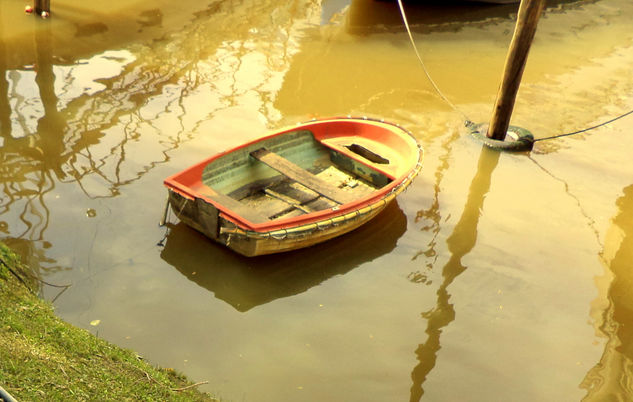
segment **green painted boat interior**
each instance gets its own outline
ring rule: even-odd
[[[359,163],[348,157],[330,149],[317,141],[309,130],[298,130],[282,135],[273,137],[221,156],[206,166],[203,172],[202,181],[204,185],[212,188],[216,191],[240,199],[247,187],[254,185],[283,180],[283,176],[279,172],[250,156],[250,153],[263,147],[312,173],[317,174],[332,166],[351,175],[355,179],[367,181],[369,185],[379,188],[389,183],[390,179],[378,171],[370,167]]]
[[[204,168],[202,178],[203,184],[220,193],[228,196],[271,220],[290,217],[335,207],[342,203],[319,189],[289,178],[283,172],[264,163],[250,154],[263,148],[288,161],[304,170],[309,179],[333,186],[345,196],[356,199],[365,196],[389,183],[390,179],[380,172],[320,143],[309,130],[299,130],[266,139],[219,157]],[[353,152],[356,147],[347,148]]]

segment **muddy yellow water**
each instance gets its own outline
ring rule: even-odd
[[[416,44],[429,74],[454,108],[437,95],[414,53],[394,3],[364,0],[134,1],[90,3],[67,0],[53,1],[50,20],[24,14],[20,0],[0,0],[0,239],[17,249],[43,279],[42,294],[63,318],[117,344],[134,349],[151,362],[183,372],[223,399],[245,401],[493,401],[608,401],[633,399],[633,119],[632,115],[586,133],[538,142],[531,153],[499,154],[484,148],[464,130],[464,118],[480,123],[489,121],[518,7],[405,3]],[[257,259],[244,259],[206,240],[170,215],[170,229],[158,227],[166,194],[161,180],[200,159],[263,134],[268,130],[313,118],[349,115],[383,118],[408,128],[426,150],[422,172],[407,192],[373,222],[342,238],[300,252]],[[633,4],[628,0],[585,0],[548,3],[536,35],[511,122],[542,138],[592,127],[633,109]]]

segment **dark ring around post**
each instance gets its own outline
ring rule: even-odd
[[[534,143],[534,137],[529,131],[523,128],[515,126],[509,126],[505,140],[497,140],[487,137],[488,123],[484,123],[480,124],[473,124],[468,126],[471,135],[482,142],[488,147],[493,149],[516,152],[527,151],[532,150]]]

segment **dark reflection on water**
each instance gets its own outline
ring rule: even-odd
[[[633,288],[633,184],[623,189],[624,194],[616,202],[619,212],[612,221],[611,234],[608,238],[603,251],[603,256],[613,277],[606,296],[609,305],[603,315],[603,320],[600,330],[607,338],[604,352],[600,360],[587,374],[581,386],[589,390],[584,400],[592,401],[633,401],[633,325],[633,299],[631,295]]]
[[[20,257],[20,261],[29,268],[32,273],[38,276],[44,266],[48,270],[63,270],[69,268],[60,266],[56,260],[51,258],[46,255],[46,250],[52,246],[48,241],[39,242],[23,239],[10,237],[6,237],[2,238],[2,242]],[[42,285],[38,281],[37,285]]]
[[[436,249],[437,245],[437,237],[441,230],[441,219],[439,198],[441,191],[440,185],[445,173],[449,167],[449,160],[451,156],[452,144],[463,134],[459,130],[455,130],[452,136],[448,137],[442,144],[444,152],[438,159],[440,163],[434,174],[435,182],[433,188],[433,200],[430,207],[425,210],[421,210],[416,213],[415,222],[423,221],[428,223],[420,229],[432,234],[432,238],[428,241],[426,249],[422,250],[415,255],[413,259],[415,260],[421,257],[426,257],[425,268],[422,270],[418,270],[409,274],[409,280],[416,283],[420,283],[431,284],[427,277],[427,272],[433,269],[439,255]]]
[[[292,252],[253,258],[246,258],[212,242],[202,235],[181,223],[173,227],[168,236],[161,257],[192,281],[214,293],[215,297],[225,301],[239,311],[243,312],[277,299],[302,293],[337,275],[343,275],[362,264],[373,260],[393,250],[399,237],[406,231],[407,224],[406,217],[397,204],[393,202],[381,213],[368,223],[350,233],[313,247]]]
[[[108,31],[108,27],[106,24],[99,22],[94,22],[96,23],[76,24],[76,30],[75,37],[79,38],[91,36],[104,33]]]
[[[8,93],[9,89],[9,84],[6,75],[7,68],[8,68],[6,60],[6,47],[2,37],[2,26],[0,22],[0,136],[3,137],[10,135],[10,120],[11,106],[10,106]]]
[[[40,143],[37,149],[41,152],[41,162],[42,172],[53,171],[59,180],[65,176],[61,168],[63,162],[62,157],[65,148],[64,143],[64,135],[66,124],[58,109],[58,98],[55,92],[55,75],[53,71],[53,64],[50,27],[47,29],[37,30],[35,34],[37,71],[35,81],[39,90],[41,100],[44,110],[44,116],[38,120],[37,129],[37,136]],[[51,179],[52,188],[54,186]]]
[[[78,185],[88,198],[109,198],[119,195],[121,187],[138,180],[156,166],[169,160],[167,152],[177,148],[187,137],[182,130],[168,133],[163,150],[152,156],[153,160],[145,166],[134,165],[134,171],[125,175],[124,164],[129,153],[126,148],[139,140],[140,134],[135,131],[136,127],[124,127],[122,138],[102,157],[100,151],[91,149],[98,146],[106,131],[121,124],[120,117],[124,112],[133,113],[137,110],[140,94],[144,98],[162,93],[164,87],[171,82],[175,75],[184,74],[184,69],[173,68],[159,72],[148,71],[142,63],[130,63],[119,76],[107,80],[108,88],[94,96],[81,95],[72,99],[61,99],[67,94],[55,87],[69,77],[60,76],[61,67],[71,68],[57,64],[53,43],[52,26],[45,25],[33,30],[31,41],[34,45],[34,72],[9,69],[5,61],[5,45],[0,34],[0,214],[8,217],[0,221],[0,234],[12,236],[3,240],[7,243],[26,242],[30,247],[22,247],[24,260],[30,260],[30,252],[40,261],[32,266],[52,272],[62,269],[51,259],[44,256],[51,244],[43,239],[52,217],[47,200],[59,184],[72,183]],[[26,83],[35,90],[31,100],[27,98],[18,87]],[[83,183],[99,180],[106,184],[98,189],[98,194]],[[190,86],[184,81],[179,99]],[[31,127],[26,120],[31,118],[37,119]],[[42,243],[48,246],[38,248]]]
[[[451,1],[410,1],[404,3],[405,12],[411,29],[416,32],[443,31],[458,31],[466,23],[478,22],[491,24],[493,19],[510,18],[511,14],[516,12],[519,4],[493,5],[484,3]],[[356,34],[368,34],[382,31],[391,32],[400,32],[405,29],[397,1],[351,0],[350,8],[347,16],[348,32]]]
[[[461,263],[462,258],[470,252],[477,242],[477,227],[485,198],[490,188],[492,174],[499,161],[500,153],[484,147],[481,152],[476,174],[471,183],[467,199],[461,217],[447,241],[450,258],[442,269],[443,280],[437,291],[437,302],[433,309],[422,313],[422,317],[428,322],[426,332],[428,337],[425,343],[419,345],[415,352],[418,364],[412,371],[411,376],[413,381],[410,397],[410,401],[419,401],[424,393],[423,385],[428,375],[436,365],[437,355],[441,348],[440,337],[443,329],[455,319],[455,309],[450,300],[449,286],[459,275],[468,268]]]
[[[404,9],[412,30],[418,33],[439,32],[457,32],[465,26],[482,25],[491,25],[500,20],[508,20],[515,19],[519,3],[511,4],[490,4],[481,2],[452,0],[416,0],[404,2]],[[348,31],[355,34],[368,34],[378,32],[400,32],[405,29],[397,1],[351,0],[350,7],[347,17]],[[569,10],[590,3],[594,3],[599,0],[549,0],[545,7],[551,12]]]
[[[11,109],[9,105],[9,95],[7,91],[0,92],[2,108],[0,108],[0,129],[3,145],[0,149],[0,184],[2,188],[2,197],[0,201],[0,213],[8,212],[14,202],[25,200],[23,210],[19,215],[26,231],[17,237],[26,237],[36,240],[42,240],[44,232],[49,225],[49,210],[44,203],[44,196],[56,187],[51,171],[59,178],[63,177],[60,159],[64,147],[63,136],[65,123],[57,108],[58,99],[55,93],[54,86],[55,79],[50,44],[50,33],[46,30],[39,30],[35,36],[38,68],[35,78],[44,112],[44,116],[38,120],[37,127],[38,133],[31,137],[13,138],[11,126]],[[0,76],[2,76],[2,88],[7,86],[5,69],[0,64]],[[2,231],[8,232],[8,228]]]
[[[141,12],[137,21],[139,25],[143,28],[151,27],[156,26],[161,26],[163,19],[163,14],[160,9],[156,8],[157,9],[152,9]]]
[[[3,141],[0,151],[0,215],[10,211],[13,206],[20,208],[19,218],[25,229],[15,236],[1,238],[3,242],[19,255],[21,260],[38,278],[44,271],[51,272],[71,269],[58,264],[56,260],[46,255],[52,244],[45,239],[45,232],[49,225],[50,211],[44,200],[45,196],[55,189],[55,177],[60,180],[66,177],[61,167],[67,158],[64,154],[65,147],[64,138],[66,123],[58,108],[58,97],[55,91],[55,79],[50,27],[46,27],[34,32],[36,63],[35,81],[44,114],[37,122],[37,132],[30,136],[12,138],[11,116],[6,69],[6,65],[0,62],[0,135]],[[0,233],[10,234],[9,225],[4,221],[0,221]],[[2,43],[0,39],[0,59],[4,60]],[[42,285],[43,281],[36,284]]]

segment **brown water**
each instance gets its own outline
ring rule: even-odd
[[[23,15],[23,2],[0,0],[0,233],[50,284],[73,284],[66,291],[43,284],[42,292],[63,318],[117,344],[134,349],[156,364],[182,371],[227,400],[266,401],[510,400],[514,401],[623,400],[633,399],[633,165],[633,119],[629,117],[582,135],[540,142],[531,154],[497,154],[484,149],[464,132],[462,115],[442,102],[426,79],[401,26],[395,3],[335,0],[176,2],[114,1],[89,9],[69,0],[54,1],[51,20]],[[164,203],[163,178],[208,155],[244,142],[270,129],[316,117],[350,114],[384,118],[409,128],[425,148],[424,168],[412,187],[372,223],[338,240],[295,253],[258,259],[242,259],[177,223],[170,232],[157,226]],[[628,0],[552,2],[541,19],[511,123],[530,129],[538,138],[585,128],[633,109],[633,4]],[[414,35],[431,76],[461,112],[477,123],[488,121],[512,30],[516,6],[408,6]]]

